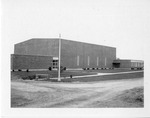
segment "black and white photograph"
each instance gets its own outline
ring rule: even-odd
[[[2,92],[2,112],[4,117],[19,116],[48,116],[54,117],[57,116],[64,117],[65,115],[70,116],[88,116],[86,117],[113,116],[144,117],[148,116],[149,101],[148,90],[150,85],[149,78],[146,74],[148,73],[147,69],[149,53],[148,48],[150,36],[150,0],[1,0],[1,49],[2,54],[1,58]]]

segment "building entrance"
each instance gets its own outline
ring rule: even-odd
[[[57,69],[58,67],[58,57],[53,57],[53,59],[52,63],[53,69]]]
[[[120,68],[120,63],[113,63],[113,67],[116,68]]]

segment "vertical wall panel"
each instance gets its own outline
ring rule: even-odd
[[[97,57],[97,66],[99,66],[99,57]]]
[[[79,66],[80,61],[80,57],[78,55],[77,57],[77,66]]]

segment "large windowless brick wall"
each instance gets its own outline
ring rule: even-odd
[[[116,58],[116,48],[112,47],[105,46],[92,44],[74,41],[63,39],[61,39],[61,65],[68,68],[111,68],[112,66],[113,60],[117,59]],[[35,38],[16,44],[15,43],[15,47],[14,54],[24,55],[28,55],[47,56],[58,57],[59,53],[59,39],[57,38]]]

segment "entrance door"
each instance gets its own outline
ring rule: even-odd
[[[53,67],[53,68],[57,68],[58,66],[58,60],[53,60],[53,65],[52,63]]]
[[[58,67],[58,58],[57,57],[53,57],[53,62],[52,63],[53,69],[57,69]]]
[[[120,68],[120,63],[113,63],[113,67],[116,68]]]

